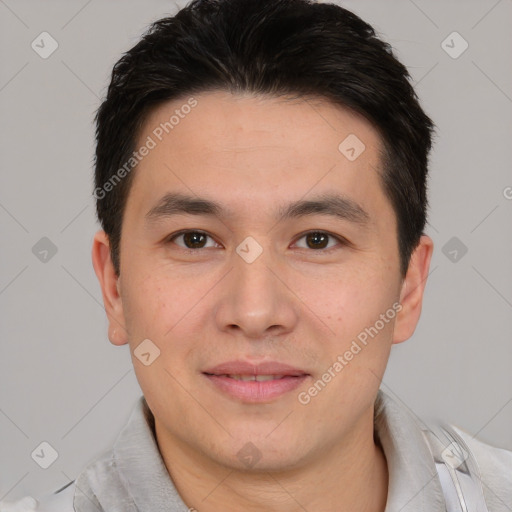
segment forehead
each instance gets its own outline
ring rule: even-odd
[[[379,133],[364,117],[319,98],[294,99],[217,91],[199,94],[167,102],[154,109],[147,118],[139,135],[136,147],[141,147],[150,141],[152,148],[136,167],[129,199],[133,196],[146,207],[154,205],[163,194],[177,189],[190,195],[215,198],[234,211],[259,204],[263,207],[278,197],[294,199],[337,191],[372,208],[390,209],[380,187],[380,153],[382,145]]]

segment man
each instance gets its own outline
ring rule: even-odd
[[[433,124],[421,108],[404,67],[369,25],[342,7],[299,0],[196,0],[173,17],[162,19],[115,65],[107,97],[98,111],[95,189],[98,217],[104,229],[95,235],[92,255],[109,322],[109,340],[115,345],[129,344],[137,378],[144,393],[112,449],[88,466],[68,488],[34,510],[119,511],[383,511],[512,510],[512,453],[488,446],[456,428],[429,430],[379,387],[393,345],[411,338],[419,318],[434,243],[424,232],[427,205],[426,179]]]

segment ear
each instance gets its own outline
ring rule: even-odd
[[[116,274],[110,255],[110,246],[109,239],[105,232],[101,230],[96,233],[93,241],[92,254],[92,260],[94,269],[102,290],[104,306],[109,321],[108,336],[112,344],[117,345],[123,345],[128,343],[128,338],[125,323],[122,300],[119,292],[120,288],[119,278]]]
[[[433,250],[433,242],[431,238],[426,235],[422,235],[418,244],[411,256],[408,269],[402,285],[400,300],[402,307],[396,317],[393,339],[393,343],[400,343],[410,338],[414,332],[420,317],[424,292],[429,271],[430,263]]]

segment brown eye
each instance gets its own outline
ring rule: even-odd
[[[202,249],[207,247],[206,243],[207,243],[208,238],[212,238],[204,232],[200,231],[188,230],[190,231],[184,231],[171,236],[168,240],[168,242],[173,242],[178,240],[182,240],[182,243],[174,242],[179,246],[185,249]],[[208,246],[212,248],[212,245]]]
[[[183,240],[187,248],[203,248],[206,238],[206,237],[203,233],[197,232],[189,232],[184,234],[183,235]]]
[[[306,235],[306,242],[309,247],[315,249],[319,248],[324,249],[328,244],[328,240],[329,236],[327,234],[320,232],[313,232]]]
[[[298,240],[305,240],[305,245],[298,245],[302,248],[317,250],[324,249],[328,250],[334,247],[336,243],[343,245],[343,240],[329,233],[322,231],[311,231],[304,234]],[[334,243],[334,246],[331,241],[331,239]]]

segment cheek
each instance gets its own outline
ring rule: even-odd
[[[198,290],[188,284],[183,286],[178,279],[172,278],[161,272],[154,272],[150,274],[141,274],[139,279],[133,280],[123,289],[123,304],[126,321],[131,328],[129,332],[136,336],[153,337],[157,340],[165,341],[181,323],[185,317],[189,322],[194,316],[193,306],[197,301]]]
[[[170,370],[181,382],[185,377],[186,366],[185,361],[190,362],[195,360],[201,330],[204,323],[200,321],[200,298],[204,293],[190,285],[190,281],[185,285],[174,277],[170,277],[161,272],[144,273],[137,281],[133,280],[125,293],[123,300],[125,319],[129,328],[132,359],[142,386],[157,387],[162,382],[168,382],[168,385],[173,386],[172,377],[166,373]],[[158,347],[159,356],[150,367],[143,366],[134,356],[135,349],[144,339],[149,339]]]
[[[193,325],[194,314],[190,306],[197,303],[196,293],[176,284],[176,280],[155,273],[154,275],[143,275],[137,282],[133,281],[125,292],[124,302],[126,323],[129,327],[131,356],[138,382],[144,394],[158,411],[172,405],[182,410],[188,397],[181,386],[191,389],[189,367],[195,359],[197,337],[192,335],[196,329]],[[151,340],[156,349],[151,344],[150,353],[153,349],[158,355],[149,365],[145,365],[137,356],[136,351],[140,343],[147,339]]]
[[[347,342],[360,333],[364,328],[372,326],[395,302],[399,295],[399,288],[391,279],[391,274],[386,266],[379,264],[376,258],[375,264],[371,265],[367,262],[347,268],[340,267],[339,272],[331,271],[323,276],[317,276],[317,280],[306,279],[297,275],[294,281],[297,294],[307,308],[322,321],[329,338],[336,340],[336,344]],[[382,328],[383,334],[388,334],[393,329],[390,321]]]

